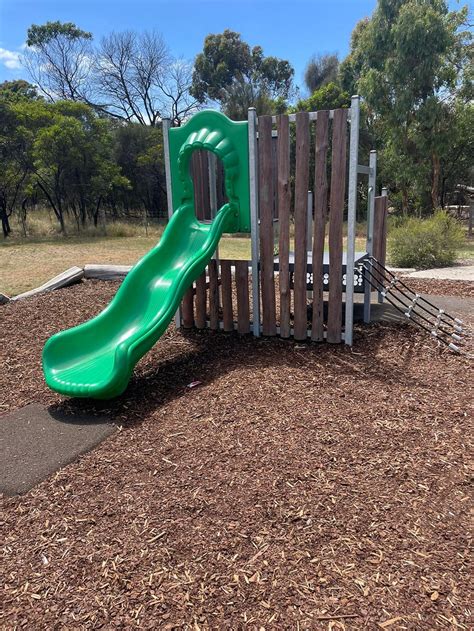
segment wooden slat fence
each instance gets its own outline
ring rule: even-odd
[[[190,328],[194,326],[199,329],[209,328],[213,330],[221,329],[227,332],[236,330],[243,335],[250,333],[252,312],[251,308],[250,275],[250,261],[238,260],[218,260],[212,259],[205,270],[186,293],[181,306],[183,328]]]

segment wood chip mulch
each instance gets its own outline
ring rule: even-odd
[[[404,281],[414,292],[462,297],[474,297],[474,282],[458,280],[432,279],[422,279],[405,276],[407,277],[402,277]]]
[[[439,348],[424,333],[405,325],[378,325],[358,328],[353,349],[203,332],[179,333],[172,328],[138,366],[128,391],[114,402],[96,403],[64,399],[45,389],[39,355],[48,335],[97,314],[117,289],[113,283],[90,282],[0,308],[1,333],[0,412],[5,412],[37,400],[67,410],[108,411],[122,430],[23,496],[2,499],[2,628],[9,629],[354,629],[472,629],[469,606],[469,429],[473,408],[472,363]]]

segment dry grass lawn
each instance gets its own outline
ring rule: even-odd
[[[38,286],[73,265],[81,266],[89,263],[104,264],[133,264],[151,248],[156,244],[156,237],[142,237],[112,238],[96,238],[88,240],[70,239],[19,243],[3,245],[0,249],[0,291],[9,295],[14,295]],[[223,238],[220,250],[222,258],[245,259],[250,257],[250,241],[246,238]]]
[[[4,243],[0,248],[0,292],[10,295],[14,295],[35,288],[71,266],[82,266],[86,264],[118,264],[129,265],[134,263],[156,244],[158,236],[133,236],[131,237],[111,237],[83,239],[74,237],[62,239],[56,238],[44,241]],[[221,240],[219,251],[221,257],[228,259],[250,259],[250,239],[245,237],[228,237],[224,236]],[[364,250],[364,239],[357,239],[356,250]]]

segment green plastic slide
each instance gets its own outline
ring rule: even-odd
[[[107,399],[120,395],[126,388],[136,363],[161,337],[175,313],[186,290],[203,271],[211,258],[224,231],[249,231],[248,156],[248,140],[247,123],[234,123],[219,113],[206,110],[197,114],[183,127],[169,130],[169,140],[174,212],[159,243],[132,268],[110,304],[95,318],[78,326],[51,336],[43,349],[43,368],[46,382],[51,389],[68,396]],[[226,193],[229,201],[220,209],[212,222],[206,223],[197,220],[194,208],[194,192],[189,170],[190,155],[196,149],[206,149],[215,153],[224,163]]]

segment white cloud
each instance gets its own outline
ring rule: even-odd
[[[4,65],[8,69],[14,70],[22,68],[21,58],[21,54],[18,52],[8,50],[0,47],[0,63]]]

